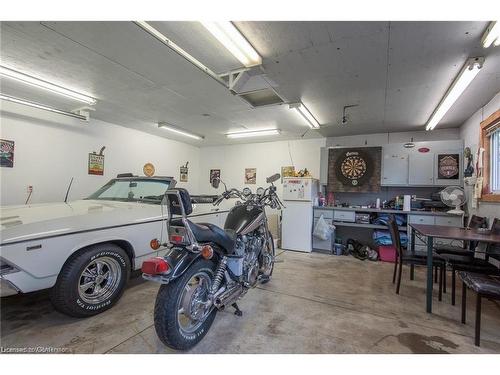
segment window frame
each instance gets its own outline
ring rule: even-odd
[[[484,202],[500,202],[500,193],[496,193],[492,192],[491,187],[491,141],[491,137],[487,136],[489,129],[493,126],[497,125],[500,121],[500,110],[497,110],[486,119],[480,123],[480,147],[484,148],[483,171],[483,188],[482,195],[480,200]]]

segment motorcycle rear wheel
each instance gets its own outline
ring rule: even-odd
[[[154,314],[154,322],[157,335],[164,344],[172,349],[185,351],[190,349],[200,342],[206,334],[214,321],[217,310],[213,307],[204,312],[200,302],[205,302],[214,276],[214,263],[200,258],[179,278],[170,283],[160,287],[156,300]]]

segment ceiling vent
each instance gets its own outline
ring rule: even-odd
[[[277,84],[266,76],[260,68],[252,68],[250,69],[243,69],[227,73],[221,76],[227,83],[229,88],[232,93],[240,97],[253,107],[257,107],[282,104],[284,103],[284,101],[275,90]]]
[[[246,101],[253,107],[257,107],[270,105],[283,104],[284,102],[282,98],[271,88],[267,88],[239,94],[236,94]]]

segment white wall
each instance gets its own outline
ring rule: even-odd
[[[257,168],[257,183],[255,187],[266,185],[265,178],[272,174],[281,172],[281,166],[295,165],[296,170],[307,168],[315,178],[319,178],[320,164],[320,148],[327,146],[358,146],[365,145],[365,139],[367,145],[377,146],[389,143],[400,143],[409,141],[413,137],[415,142],[427,140],[460,140],[460,132],[458,128],[454,128],[425,132],[427,131],[374,134],[291,141],[283,141],[212,147],[202,148],[200,158],[200,191],[207,193],[214,190],[210,187],[209,178],[210,169],[221,169],[221,177],[230,187],[242,188],[246,186],[254,188],[254,185],[244,185],[244,168]],[[278,184],[278,192],[281,193],[281,184]],[[292,158],[292,163],[289,152],[289,144]]]
[[[319,179],[320,165],[320,148],[325,146],[325,138],[318,139],[270,142],[236,145],[208,147],[200,149],[200,191],[208,193],[216,191],[209,185],[210,169],[221,169],[221,179],[230,187],[240,188],[249,187],[253,190],[260,186],[266,187],[265,178],[276,173],[281,173],[281,167],[294,165],[296,170],[307,168],[315,178]],[[244,185],[244,178],[245,168],[257,168],[257,180],[255,185]],[[281,184],[277,183],[278,193],[281,194]]]
[[[459,128],[452,128],[448,129],[437,129],[431,132],[427,131],[402,132],[386,133],[381,133],[362,135],[335,137],[329,137],[326,142],[328,147],[339,146],[353,147],[366,145],[371,146],[379,146],[391,143],[403,143],[408,142],[413,138],[413,142],[428,141],[455,140],[460,139],[460,132]]]
[[[460,135],[464,142],[466,147],[470,147],[474,155],[478,148],[480,133],[480,122],[485,119],[500,108],[500,91],[484,106],[472,115],[460,128]],[[498,203],[478,202],[478,208],[472,210],[470,200],[472,190],[472,186],[466,186],[466,190],[468,194],[469,200],[468,204],[470,213],[489,217],[491,221],[495,217],[500,217],[500,204]]]
[[[63,201],[71,177],[75,177],[69,200],[79,199],[87,196],[119,173],[130,172],[143,176],[142,168],[145,163],[152,162],[156,168],[156,175],[174,176],[179,181],[179,167],[189,161],[189,183],[180,183],[176,186],[186,187],[193,193],[197,193],[199,185],[199,161],[200,149],[196,147],[120,126],[92,119],[87,123],[83,121],[14,104],[2,102],[2,110],[0,114],[1,138],[15,141],[14,168],[1,168],[1,205],[24,204],[27,197],[27,185],[33,185],[32,203]],[[98,152],[102,146],[106,146],[105,154],[104,176],[88,175],[88,154],[94,151]]]

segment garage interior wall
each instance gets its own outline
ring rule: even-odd
[[[15,104],[2,102],[0,122],[2,139],[15,140],[14,168],[1,168],[1,205],[24,204],[28,195],[27,186],[34,186],[30,202],[37,203],[63,201],[71,178],[75,177],[68,200],[80,199],[86,197],[119,173],[129,172],[143,176],[143,165],[150,161],[156,168],[156,175],[174,176],[179,182],[179,167],[189,161],[189,177],[187,183],[178,182],[178,186],[187,188],[191,193],[197,193],[199,184],[199,148],[117,125],[93,119],[87,122]],[[94,151],[99,152],[102,146],[105,146],[104,176],[88,175],[88,154]]]
[[[496,111],[500,109],[500,92],[485,105],[473,114],[460,128],[460,135],[465,144],[464,147],[470,147],[474,157],[474,166],[476,162],[475,156],[479,145],[480,129],[480,123]],[[467,192],[468,201],[467,204],[469,213],[489,217],[491,223],[494,217],[498,217],[498,213],[500,209],[500,203],[482,202],[478,202],[478,208],[474,210],[471,206],[472,186],[464,185]]]
[[[240,189],[248,186],[254,190],[260,186],[267,187],[266,178],[276,173],[281,173],[281,167],[294,165],[296,171],[307,168],[315,178],[319,178],[320,168],[320,148],[325,146],[325,138],[317,139],[282,141],[207,147],[201,149],[201,158],[200,163],[201,177],[200,190],[206,192],[215,191],[209,184],[210,169],[221,169],[221,178],[228,186]],[[256,185],[244,185],[245,168],[257,168]],[[281,196],[282,186],[278,181],[278,194]]]

